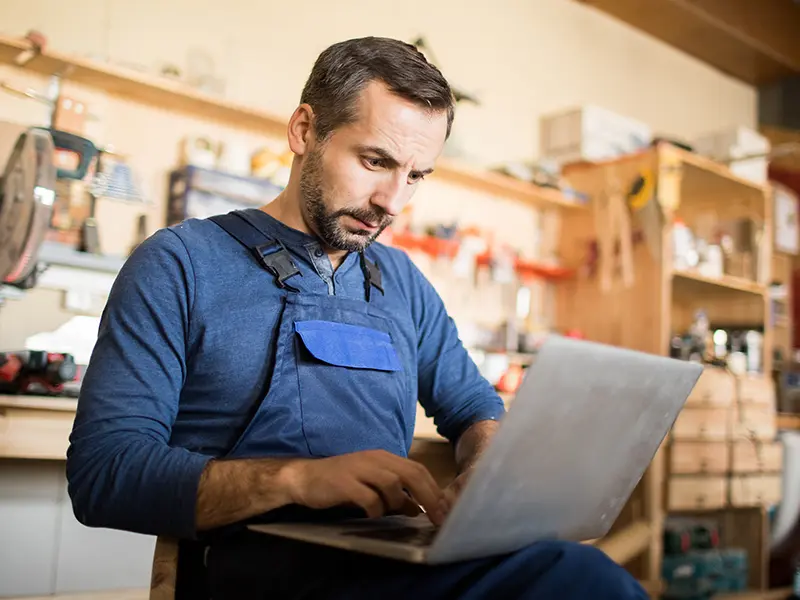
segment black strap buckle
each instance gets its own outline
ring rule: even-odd
[[[269,272],[275,276],[278,286],[296,292],[300,290],[286,283],[286,280],[298,274],[302,277],[302,274],[293,261],[287,249],[280,243],[281,249],[273,252],[269,252],[270,248],[274,248],[274,244],[270,243],[257,246],[253,248],[253,252],[257,259]]]
[[[378,264],[369,260],[361,252],[360,256],[362,269],[365,277],[365,288],[367,301],[371,300],[370,299],[372,285],[379,290],[384,296],[385,294],[382,284],[382,274]]]

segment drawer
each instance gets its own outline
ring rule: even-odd
[[[710,442],[674,441],[671,445],[669,453],[670,474],[724,474],[729,470],[730,446],[728,442]]]
[[[748,404],[761,404],[775,407],[776,399],[774,383],[772,379],[759,375],[744,375],[739,378],[739,399],[741,403]]]
[[[0,458],[20,458],[65,460],[70,435],[75,416],[74,412],[41,410],[37,409],[0,406]]]
[[[735,473],[762,472],[772,473],[783,472],[783,444],[779,442],[765,442],[744,440],[733,442],[732,447],[731,471]]]
[[[732,477],[730,482],[731,504],[738,507],[769,505],[780,503],[782,495],[782,475],[738,475]]]
[[[668,510],[690,510],[723,508],[726,504],[728,489],[728,479],[723,476],[683,476],[670,478],[668,485]]]
[[[736,441],[740,441],[744,438],[754,438],[760,440],[774,440],[777,435],[777,415],[773,406],[765,405],[751,405],[735,406],[732,412],[732,436]]]
[[[725,408],[703,408],[687,407],[681,411],[673,426],[672,431],[673,438],[678,439],[709,440],[727,440],[730,434],[731,409]]]
[[[728,406],[732,405],[736,396],[736,379],[732,374],[722,369],[707,366],[704,370],[686,402],[686,406]]]

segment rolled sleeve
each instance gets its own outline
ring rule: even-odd
[[[67,456],[68,489],[76,519],[88,526],[113,528],[146,534],[190,538],[195,536],[195,504],[200,477],[209,457],[169,445],[171,429],[178,411],[179,400],[186,373],[186,352],[191,306],[195,284],[189,256],[179,238],[171,230],[161,230],[142,244],[126,262],[115,282],[102,317],[97,341],[82,383],[78,407]]]

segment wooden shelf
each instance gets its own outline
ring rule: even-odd
[[[777,416],[777,426],[779,430],[800,430],[800,414],[780,413]]]
[[[201,92],[181,83],[113,65],[48,50],[29,61],[24,67],[45,76],[60,74],[70,81],[105,91],[113,95],[150,105],[157,108],[221,122],[252,131],[262,131],[269,134],[285,134],[286,121],[278,117]],[[24,40],[0,36],[0,62],[15,65],[14,60],[20,53],[29,49],[29,44]]]
[[[734,174],[726,165],[713,160],[705,156],[673,146],[664,144],[659,147],[659,151],[676,156],[684,166],[684,177],[690,181],[689,185],[703,188],[710,187],[727,189],[734,193],[743,193],[742,189],[762,195],[766,191],[766,186]]]
[[[677,270],[673,272],[673,279],[698,284],[697,290],[702,291],[701,286],[707,290],[709,286],[722,290],[729,290],[748,293],[762,296],[766,294],[766,287],[753,281],[742,278],[730,276],[724,276],[721,278],[708,277],[694,272]]]
[[[113,95],[169,111],[220,122],[230,126],[274,136],[285,137],[287,119],[196,90],[187,85],[168,79],[105,63],[48,50],[30,60],[24,68],[45,76],[60,74],[67,80],[101,90]],[[468,167],[450,159],[441,159],[432,178],[481,191],[489,194],[516,200],[535,207],[580,208],[584,205],[553,189],[545,188],[498,173]],[[15,65],[15,59],[31,46],[24,40],[0,35],[0,63]]]
[[[460,164],[456,161],[442,158],[438,163],[433,178],[438,178],[490,194],[517,200],[536,207],[555,207],[575,209],[586,208],[586,205],[577,200],[572,200],[558,190],[543,187],[505,175],[491,171],[474,169]]]

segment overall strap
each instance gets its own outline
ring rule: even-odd
[[[382,284],[382,274],[379,266],[377,262],[373,262],[366,258],[363,251],[359,253],[361,267],[365,278],[365,289],[366,301],[370,302],[371,290],[372,286],[376,287],[384,296],[385,294]]]
[[[289,252],[282,243],[269,237],[252,222],[247,214],[241,211],[233,211],[227,214],[213,216],[209,218],[251,252],[259,263],[276,278],[276,282],[278,286],[297,293],[298,289],[286,283],[286,280],[293,276],[302,274],[293,261]]]

